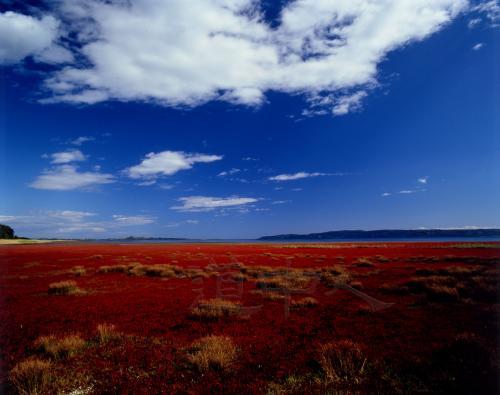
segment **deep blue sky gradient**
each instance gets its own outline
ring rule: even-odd
[[[361,111],[338,117],[326,116],[300,117],[305,101],[299,96],[270,93],[266,104],[256,109],[224,103],[210,103],[194,109],[173,109],[154,104],[110,102],[96,105],[40,104],[37,100],[44,69],[29,65],[1,68],[0,141],[0,215],[23,215],[51,210],[76,210],[96,213],[94,220],[107,220],[113,215],[148,215],[158,218],[155,223],[98,234],[78,233],[66,236],[104,237],[118,235],[173,236],[215,238],[248,238],[277,233],[302,233],[344,229],[361,229],[480,226],[500,227],[500,215],[499,62],[499,30],[485,26],[469,30],[465,16],[428,39],[391,53],[379,68],[382,85],[365,98]],[[28,185],[50,164],[42,155],[69,149],[66,142],[79,136],[93,136],[97,139],[79,147],[90,158],[80,166],[84,170],[100,164],[102,172],[116,174],[118,181],[91,190],[57,191],[32,189]],[[142,186],[119,174],[123,169],[138,164],[145,154],[166,150],[223,155],[223,160],[194,167],[163,179],[158,183],[174,185],[169,191],[157,186]],[[224,197],[235,195],[260,199],[248,213],[216,211],[187,213],[170,210],[178,198],[193,195]],[[326,176],[286,182],[269,182],[269,176],[299,171],[332,173],[343,172],[344,176]],[[247,169],[237,174],[250,182],[231,181],[215,175],[231,168]],[[49,231],[24,227],[20,233],[30,236],[62,236]],[[398,194],[402,190],[412,190],[419,186],[417,178],[429,176],[425,191],[411,194]],[[478,52],[471,49],[477,42],[485,44]],[[257,161],[243,161],[242,157],[254,157]],[[185,220],[198,220],[199,224],[187,224]],[[282,204],[271,204],[276,201],[288,201]],[[383,198],[384,191],[393,194]]]

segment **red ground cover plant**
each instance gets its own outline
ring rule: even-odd
[[[294,393],[348,391],[371,393],[492,393],[497,393],[499,313],[498,288],[500,261],[500,243],[476,244],[454,243],[183,244],[144,244],[130,245],[77,243],[69,244],[0,246],[0,392],[13,393],[22,389],[22,377],[29,377],[47,393],[79,391],[86,393],[203,393],[208,391],[230,393]],[[226,369],[201,369],[193,364],[193,343],[211,336],[232,340]],[[230,301],[238,307],[238,315],[228,314],[220,319],[193,319],[192,311],[213,299]],[[49,354],[41,345],[53,345],[47,340],[62,339],[76,333],[84,344],[75,352]],[[83,293],[53,295],[48,292],[50,284],[74,280]],[[359,377],[351,382],[338,372],[347,362],[359,369]],[[297,303],[303,299],[309,302],[299,308]]]

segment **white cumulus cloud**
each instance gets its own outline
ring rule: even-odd
[[[95,172],[80,172],[75,165],[61,165],[44,171],[29,186],[36,189],[55,190],[64,191],[69,190],[85,188],[101,184],[106,184],[114,182],[114,177],[110,174]]]
[[[0,13],[0,64],[11,64],[19,62],[28,56],[36,56],[38,60],[47,63],[54,63],[69,62],[73,60],[73,57],[69,51],[55,43],[59,35],[58,31],[59,23],[53,16],[49,15],[38,18],[10,11],[4,13]]]
[[[180,151],[161,151],[163,152],[156,153],[152,152],[147,154],[143,160],[137,165],[125,169],[125,174],[134,179],[146,178],[147,179],[153,179],[160,176],[165,176],[172,175],[178,172],[178,171],[190,169],[197,163],[208,163],[221,160],[223,156],[217,155],[210,155],[195,153],[188,153]]]
[[[256,203],[259,199],[255,198],[233,196],[227,197],[218,197],[196,196],[191,196],[187,197],[183,197],[178,199],[181,205],[171,207],[172,210],[193,212],[202,211],[210,211],[221,208],[232,208],[245,206],[251,203]]]
[[[332,174],[317,172],[310,173],[308,172],[296,172],[298,173],[290,174],[282,174],[275,176],[269,177],[268,179],[272,181],[288,181],[314,177],[331,175]]]
[[[84,154],[79,150],[71,150],[67,151],[54,153],[50,155],[52,159],[50,163],[57,164],[63,164],[78,161],[84,161],[86,158]]]
[[[267,91],[304,94],[311,103],[314,113],[322,113],[321,105],[334,115],[342,115],[359,108],[368,91],[377,85],[379,66],[390,52],[426,38],[441,29],[469,6],[467,0],[305,0],[288,2],[281,11],[275,27],[271,27],[260,12],[260,0],[171,0],[167,1],[137,0],[123,1],[61,0],[54,12],[60,15],[77,44],[73,47],[78,59],[86,60],[59,69],[44,82],[51,93],[44,102],[96,103],[109,100],[154,102],[165,106],[196,106],[212,100],[218,100],[253,106],[265,103]],[[493,6],[484,12],[494,13]],[[19,59],[23,54],[11,57]]]

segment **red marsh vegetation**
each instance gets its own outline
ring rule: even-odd
[[[0,392],[30,394],[75,393],[84,394],[119,393],[253,393],[276,394],[321,393],[497,393],[500,354],[498,349],[499,315],[500,243],[454,243],[238,244],[154,244],[132,245],[74,243],[68,244],[0,246]]]

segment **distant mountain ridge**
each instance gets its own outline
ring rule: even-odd
[[[345,239],[395,239],[418,238],[443,238],[476,237],[500,237],[500,229],[428,229],[408,230],[389,229],[385,230],[349,230],[331,231],[318,233],[302,234],[284,234],[260,237],[258,240],[321,240],[336,239],[340,240]]]

